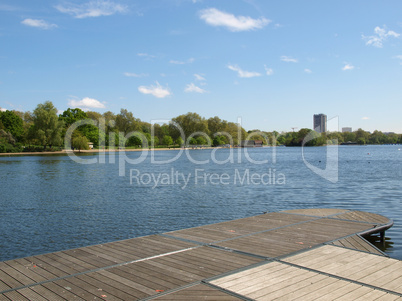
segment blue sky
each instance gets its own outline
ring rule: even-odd
[[[188,112],[195,112],[207,118],[216,116],[235,123],[240,116],[244,129],[291,131],[291,127],[312,128],[313,113],[325,113],[330,118],[337,117],[339,129],[349,126],[355,130],[360,127],[369,131],[378,130],[402,133],[402,1],[341,1],[192,0],[161,0],[145,1],[123,0],[58,1],[0,0],[0,108],[31,111],[40,103],[50,99],[60,111],[74,107],[101,112],[110,111],[117,113],[124,107],[143,121],[166,120]]]

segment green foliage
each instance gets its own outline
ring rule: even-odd
[[[21,144],[16,142],[16,141],[10,132],[6,132],[4,129],[0,129],[0,153],[9,153],[22,152],[23,150],[22,146]]]
[[[23,121],[21,117],[18,116],[15,112],[7,110],[8,111],[2,112],[4,111],[0,111],[0,116],[1,128],[5,129],[7,132],[11,133],[12,136],[19,141],[22,140],[24,133]]]
[[[177,145],[182,146],[184,143],[183,139],[180,137],[178,137],[175,142],[177,143],[175,144],[179,144]]]
[[[190,136],[192,134],[198,132],[206,133],[208,134],[209,133],[208,128],[208,124],[206,120],[202,117],[196,113],[189,113],[191,112],[187,113],[188,114],[178,116],[178,117],[172,119],[172,121],[179,125],[183,130],[186,138]],[[170,129],[171,135],[173,137],[176,139],[180,136],[180,133],[176,127],[172,126]]]
[[[139,133],[129,137],[129,138],[126,143],[126,146],[134,146],[141,147],[143,141],[141,136]]]
[[[48,101],[37,106],[33,113],[29,112],[12,111],[0,112],[0,128],[3,132],[0,137],[0,151],[16,151],[21,149],[21,142],[27,146],[22,150],[38,150],[37,146],[41,144],[43,148],[61,145],[65,132],[70,125],[82,119],[85,124],[78,127],[74,132],[72,137],[81,136],[98,148],[103,140],[106,146],[156,147],[160,144],[164,146],[183,145],[188,137],[192,137],[189,141],[189,145],[207,145],[209,140],[214,147],[225,144],[239,145],[242,140],[262,140],[264,145],[309,146],[318,146],[330,144],[350,143],[367,144],[389,144],[402,143],[402,135],[393,133],[384,133],[380,131],[369,132],[359,129],[354,132],[334,132],[320,133],[304,128],[297,132],[279,133],[277,131],[269,132],[254,130],[247,132],[238,124],[221,119],[217,116],[206,119],[196,113],[190,112],[173,118],[170,124],[151,124],[134,117],[133,113],[123,109],[117,115],[109,111],[102,114],[93,111],[85,112],[78,108],[73,109],[69,108],[57,117],[57,109]],[[134,132],[138,134],[129,135]]]
[[[225,144],[225,141],[223,139],[225,138],[222,136],[215,136],[212,142],[213,147],[214,146],[219,146]]]
[[[140,130],[140,120],[135,118],[134,117],[132,112],[129,112],[125,109],[121,109],[120,114],[116,115],[115,122],[115,126],[118,131],[124,133],[122,134],[126,135],[130,132],[136,131]]]
[[[196,145],[197,144],[197,140],[193,137],[191,138],[190,139],[189,144],[192,145]]]
[[[59,119],[63,121],[66,127],[68,127],[72,124],[79,120],[83,120],[88,118],[87,114],[85,112],[78,108],[72,109],[68,108],[68,109],[64,111],[60,116],[59,114]]]
[[[200,145],[207,145],[208,143],[206,138],[202,136],[198,136],[196,139],[197,143],[195,144]]]
[[[73,136],[72,142],[72,146],[74,149],[78,149],[79,151],[84,150],[89,150],[88,141],[86,137],[79,134],[74,137]]]
[[[173,144],[173,140],[171,136],[167,135],[164,135],[163,139],[162,140],[162,145],[164,145],[169,146]]]
[[[45,149],[47,145],[51,147],[53,145],[57,146],[62,144],[61,133],[62,129],[64,125],[63,121],[59,120],[57,114],[57,110],[50,101],[46,101],[46,102],[37,106],[33,113],[33,124],[30,129],[31,134],[32,138],[36,139]]]

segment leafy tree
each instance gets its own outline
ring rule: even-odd
[[[182,146],[184,143],[183,139],[180,137],[179,136],[176,140],[176,144],[179,144],[177,145]]]
[[[234,145],[239,145],[241,141],[245,139],[247,136],[247,132],[241,126],[237,124],[229,121],[225,129],[224,128],[224,132],[228,133],[232,139]],[[231,143],[230,138],[225,136],[225,143]]]
[[[182,115],[172,119],[172,120],[182,128],[186,137],[188,137],[192,134],[196,132],[200,132],[208,134],[208,124],[206,120],[202,117],[196,113],[193,113],[189,112],[189,113]],[[176,140],[180,135],[180,134],[179,130],[175,127],[171,125],[170,130],[171,136],[175,138]]]
[[[86,112],[87,118],[91,119],[95,121],[99,121],[102,116],[103,115],[99,113],[94,111],[88,111]]]
[[[33,124],[30,129],[33,136],[35,138],[44,146],[44,150],[48,146],[52,147],[54,145],[61,145],[62,141],[61,137],[61,133],[63,126],[63,121],[59,120],[57,114],[57,110],[54,106],[51,101],[46,101],[46,102],[37,106],[33,113]]]
[[[228,122],[226,120],[222,120],[217,116],[213,117],[212,117],[207,120],[208,126],[208,128],[211,134],[212,135],[219,132],[225,131]]]
[[[364,141],[364,145],[369,139],[370,133],[363,130],[364,129],[359,128],[356,132],[355,130],[356,139],[359,144],[359,138],[363,138],[361,139],[360,140],[360,141]]]
[[[162,144],[168,146],[173,144],[173,140],[171,136],[167,135],[164,135],[162,142]]]
[[[100,143],[100,139],[105,139],[105,134],[102,130],[101,132],[98,127],[92,124],[87,124],[78,128],[78,129],[82,134],[84,136],[91,142],[94,144],[94,147],[98,147]]]
[[[202,136],[198,136],[196,139],[197,146],[198,145],[207,145],[208,143],[205,137]]]
[[[88,141],[86,137],[79,134],[72,138],[72,145],[74,148],[79,150],[80,153],[81,151],[82,150],[88,150],[89,148]]]
[[[87,114],[85,112],[78,108],[73,109],[69,108],[68,109],[63,112],[63,113],[59,115],[59,119],[63,121],[66,127],[68,127],[72,124],[79,120],[83,120],[88,118]]]
[[[131,132],[140,130],[140,120],[135,118],[132,113],[133,112],[129,112],[125,109],[121,109],[120,114],[116,115],[115,121],[115,125],[116,129],[126,135]]]
[[[213,147],[214,146],[217,146],[225,144],[225,142],[221,139],[224,137],[220,136],[215,136],[212,142]]]
[[[344,143],[345,142],[356,142],[356,133],[352,132],[344,132],[345,133],[342,133]]]
[[[136,135],[134,135],[130,137],[129,138],[126,143],[127,146],[142,146],[142,139],[140,135],[138,134]]]
[[[361,145],[365,145],[366,143],[366,142],[365,138],[361,137],[358,137],[360,138],[357,138],[357,143]]]
[[[190,139],[189,144],[192,145],[196,145],[197,144],[197,140],[193,137],[191,138]]]
[[[7,110],[8,111],[2,112],[4,111],[0,111],[0,120],[4,129],[8,132],[14,137],[18,140],[20,140],[23,138],[24,132],[23,122],[22,118],[18,116],[15,112]]]

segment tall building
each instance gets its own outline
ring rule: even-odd
[[[352,127],[343,127],[342,130],[342,132],[352,132]]]
[[[322,133],[327,131],[327,115],[323,114],[315,114],[313,119],[314,123],[314,130],[319,133]]]

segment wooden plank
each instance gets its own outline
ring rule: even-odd
[[[355,301],[372,301],[381,300],[385,300],[385,296],[389,294],[385,292],[377,290],[371,290],[373,291],[369,292],[366,294],[355,299]]]
[[[6,293],[3,295],[0,295],[0,300],[9,300],[14,301],[14,300],[23,301],[28,300],[26,301],[31,301],[31,299],[29,299],[22,295],[16,291],[13,291]],[[1,298],[1,296],[5,297],[4,298],[4,299]]]
[[[205,242],[215,242],[218,246],[228,248],[230,252],[215,247],[205,246],[160,235],[153,235],[13,260],[0,263],[0,291],[15,290],[0,294],[0,300],[70,300],[74,299],[131,300],[153,296],[159,300],[198,300],[203,298],[213,300],[238,300],[218,288],[195,283],[221,275],[226,276],[214,279],[211,284],[257,300],[275,298],[312,300],[322,297],[333,299],[395,298],[400,296],[374,290],[371,285],[402,293],[402,262],[366,252],[381,253],[359,236],[351,236],[318,248],[311,247],[370,229],[380,221],[390,221],[376,214],[334,209],[307,210],[272,213],[226,222],[170,232],[168,234]],[[304,252],[282,259],[306,268],[301,268],[276,261],[254,266],[263,261],[257,255],[269,257],[285,256],[296,251]],[[246,256],[230,249],[251,253]],[[330,275],[344,277],[344,281]],[[350,281],[361,281],[361,285]]]
[[[245,287],[249,287],[251,282],[255,282],[257,283],[267,277],[267,273],[271,277],[276,277],[276,275],[280,275],[287,271],[291,271],[291,267],[277,262],[273,262],[265,265],[250,269],[219,279],[210,282],[215,285],[223,287],[227,289],[234,289],[240,290]]]
[[[80,297],[74,294],[64,287],[60,286],[53,282],[48,282],[41,285],[51,291],[60,296],[66,300],[78,300],[76,299],[82,300]]]
[[[347,300],[354,300],[363,296],[375,290],[369,287],[361,286],[354,290],[342,296],[342,299]]]
[[[286,213],[301,214],[314,216],[321,217],[348,212],[350,210],[342,209],[322,208],[314,208],[310,209],[299,209],[280,211]]]
[[[346,283],[348,282],[341,281],[342,286],[335,288],[330,291],[327,291],[326,294],[317,297],[315,300],[321,301],[334,300],[340,298],[345,295],[359,288],[360,286],[354,283]],[[351,299],[347,299],[348,301]]]
[[[296,291],[290,292],[285,293],[280,295],[276,300],[297,300],[297,299],[301,300],[302,299],[306,301],[305,296],[310,294],[313,292],[315,292],[323,290],[328,290],[331,285],[333,285],[339,281],[338,279],[329,277],[324,277],[320,279],[317,279],[315,282],[311,282],[310,285],[307,285],[303,287],[299,287]],[[315,294],[319,296],[323,294],[325,292],[321,292],[317,294]],[[293,282],[293,279],[289,281]]]
[[[31,289],[29,288],[22,288],[24,289],[19,289],[17,292],[19,293],[29,300],[42,301],[48,301],[48,300]]]
[[[34,286],[30,287],[30,289],[39,295],[43,297],[47,300],[57,301],[61,301],[66,300],[66,299],[57,294],[43,286],[39,285]]]
[[[243,300],[238,298],[221,291],[202,284],[198,284],[172,293],[155,298],[154,300],[163,301],[161,300],[168,301],[183,300],[202,301],[206,300],[207,301],[232,301]]]
[[[151,285],[157,280],[160,285],[167,287],[175,287],[183,285],[183,281],[174,277],[173,275],[165,276],[159,271],[152,268],[153,267],[142,262],[138,262],[132,265],[129,265],[108,269],[107,272],[112,273],[130,280],[134,282],[144,286]]]
[[[108,301],[112,296],[116,299],[127,300],[138,299],[143,298],[149,296],[149,295],[125,284],[120,283],[113,279],[101,274],[97,272],[84,275],[77,276],[76,279],[79,280],[87,285],[85,288],[93,294],[100,293],[100,296],[106,295]],[[96,289],[91,289],[92,286]]]
[[[76,277],[70,277],[72,278],[63,279],[55,281],[54,283],[64,288],[73,294],[84,300],[95,300],[99,299],[104,300],[122,300],[113,296],[107,296],[107,298],[102,297],[102,295],[105,295],[101,287],[94,286],[91,284],[80,279]]]
[[[282,281],[274,285],[268,284],[258,290],[245,295],[254,299],[260,299],[268,297],[271,298],[278,298],[283,294],[294,293],[301,288],[321,280],[325,278],[325,276],[306,271],[295,271],[292,278],[286,278],[286,274],[280,278]]]

